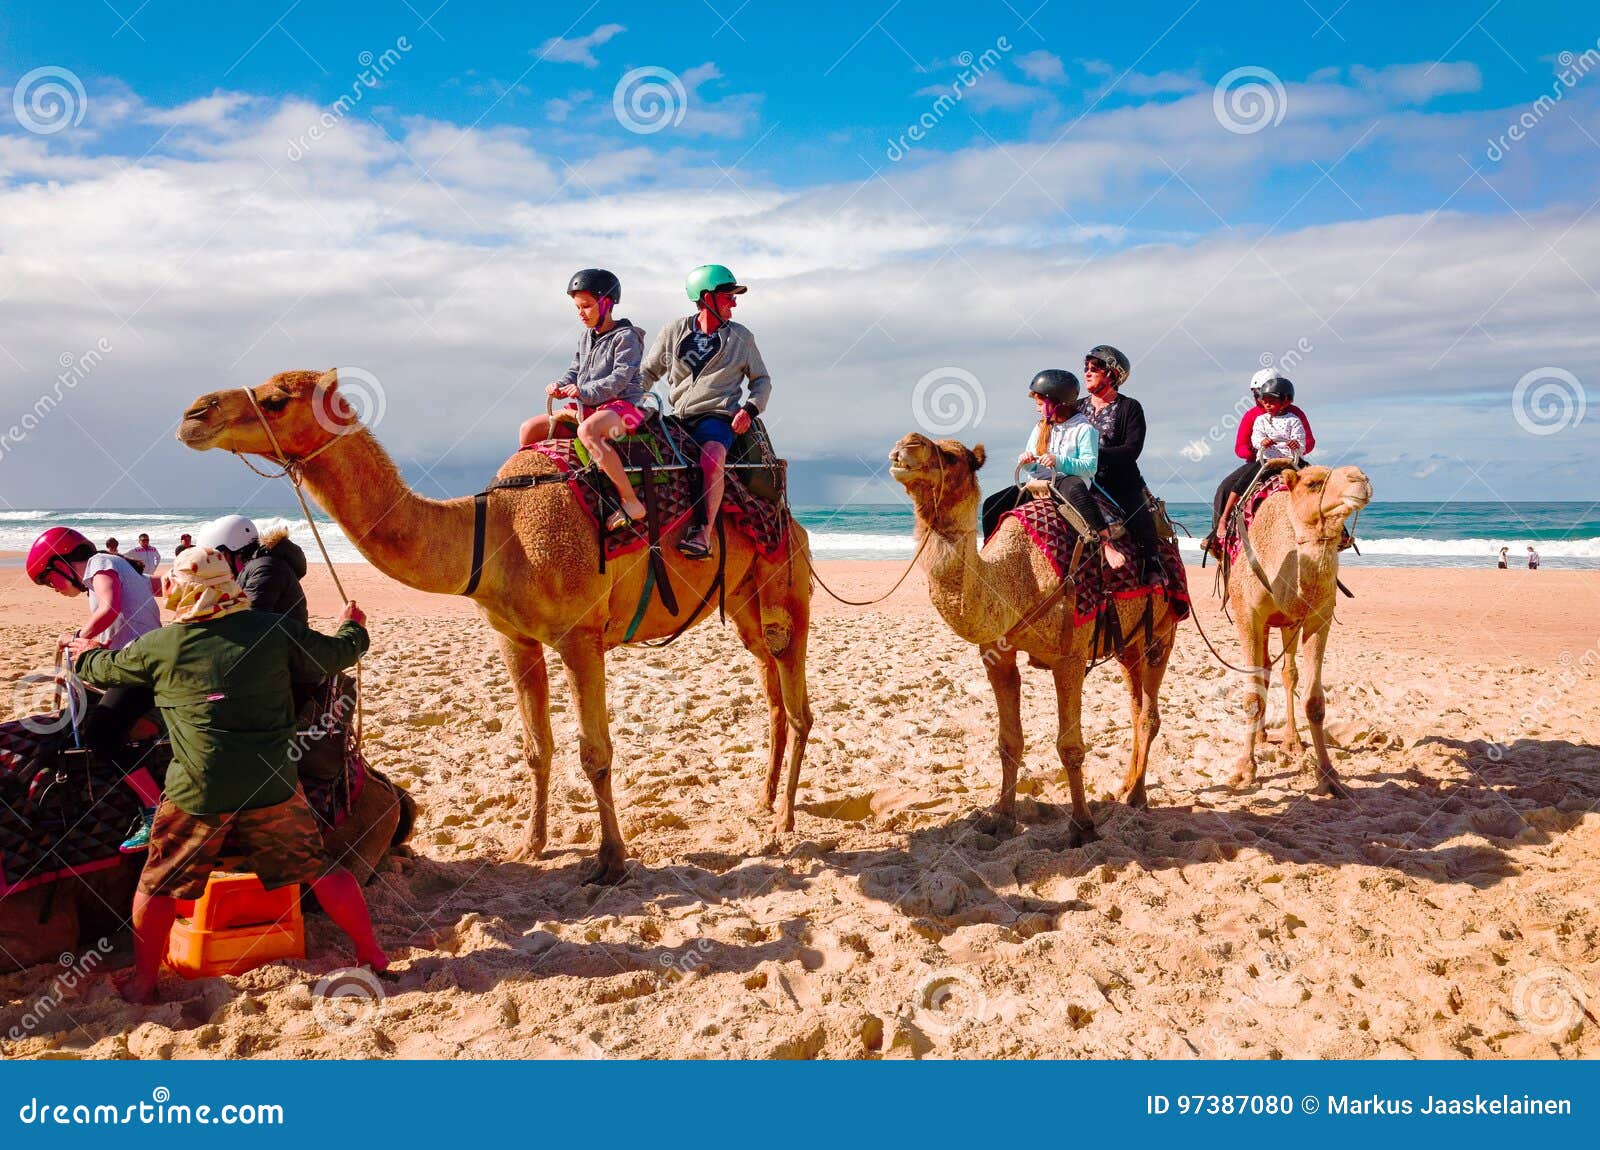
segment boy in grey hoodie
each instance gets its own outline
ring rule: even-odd
[[[697,307],[697,314],[676,320],[660,332],[640,370],[646,387],[666,375],[671,406],[700,446],[704,498],[697,506],[696,524],[679,541],[678,550],[689,558],[709,558],[710,538],[722,500],[726,457],[736,435],[743,434],[766,407],[771,391],[771,380],[750,330],[731,319],[737,296],[747,291],[724,264],[708,264],[695,268],[687,277],[686,292]]]
[[[639,375],[644,332],[628,320],[612,316],[613,308],[620,303],[620,280],[605,269],[584,269],[571,276],[567,291],[586,330],[572,363],[562,378],[546,386],[549,397],[577,399],[579,420],[575,434],[618,491],[622,507],[607,520],[606,530],[616,531],[645,518],[646,508],[634,492],[622,462],[610,441],[636,431],[650,416],[637,405],[648,392]],[[550,437],[572,438],[572,421],[540,415],[523,422],[518,441],[523,449]]]

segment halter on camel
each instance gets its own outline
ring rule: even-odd
[[[348,431],[336,433],[323,445],[297,459],[289,457],[283,450],[252,388],[240,388],[247,397],[252,410],[269,438],[280,472],[274,474],[259,470],[243,452],[233,451],[254,474],[270,479],[288,477],[303,514],[332,577],[335,587],[343,602],[348,605],[351,601],[344,588],[301,490],[303,466],[338,442]],[[363,730],[363,700],[361,662],[359,657],[355,665],[356,705],[354,740],[356,753],[360,755]]]

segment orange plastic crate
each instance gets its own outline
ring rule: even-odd
[[[230,871],[214,871],[200,900],[180,900],[168,947],[167,964],[188,979],[240,973],[279,959],[304,957],[304,926],[300,903],[300,887],[296,883],[268,892],[254,873]]]

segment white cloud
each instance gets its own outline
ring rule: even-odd
[[[557,37],[547,40],[534,54],[538,59],[559,62],[576,63],[588,68],[598,67],[599,62],[592,49],[600,46],[627,30],[622,24],[603,24],[584,36],[568,39]]]
[[[1065,68],[1059,56],[1041,49],[1022,54],[1015,61],[1020,70],[1030,79],[1038,83],[1057,84],[1066,82]]]

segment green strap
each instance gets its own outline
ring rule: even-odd
[[[645,615],[654,589],[655,581],[654,565],[646,561],[646,577],[639,603],[627,629],[622,642],[626,643],[631,642]]]

